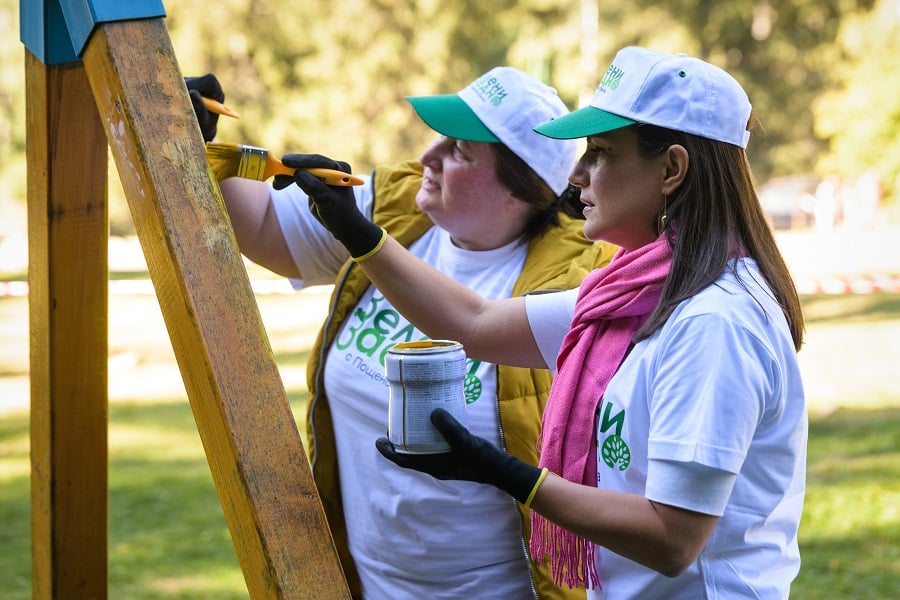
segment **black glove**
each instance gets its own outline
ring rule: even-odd
[[[352,186],[329,186],[304,169],[309,168],[327,168],[352,173],[348,163],[335,161],[325,156],[314,154],[287,154],[282,157],[282,162],[288,167],[297,169],[293,176],[277,175],[274,179],[273,186],[277,189],[281,189],[295,182],[309,197],[309,208],[318,221],[330,231],[335,238],[345,246],[353,258],[363,257],[379,246],[385,233],[382,229],[367,218],[358,210]]]
[[[385,436],[376,440],[376,447],[383,456],[400,466],[423,472],[442,480],[463,480],[489,484],[507,492],[522,504],[526,504],[534,490],[543,479],[543,470],[505,453],[487,440],[473,435],[466,429],[446,410],[438,408],[431,413],[431,421],[451,447],[449,452],[437,454],[406,454],[396,452],[390,441]]]
[[[213,141],[217,132],[218,114],[208,110],[202,101],[202,97],[210,98],[224,103],[225,96],[220,84],[213,74],[209,73],[199,77],[186,77],[185,81],[198,122],[205,142]]]

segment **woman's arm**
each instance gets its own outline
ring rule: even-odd
[[[641,495],[608,490],[571,482],[545,470],[511,456],[488,441],[472,434],[443,409],[436,409],[431,415],[432,423],[452,447],[448,453],[421,455],[397,453],[388,438],[377,439],[376,447],[384,457],[402,467],[424,472],[442,480],[464,480],[490,484],[508,493],[518,501],[555,523],[583,538],[667,576],[675,576],[684,571],[699,555],[718,521],[718,517],[683,509],[653,501]]]
[[[639,495],[613,491],[577,484],[550,473],[536,491],[530,508],[548,519],[582,537],[667,576],[677,576],[696,560],[718,521],[717,517],[658,503]]]
[[[349,252],[372,282],[400,313],[433,339],[450,339],[463,343],[467,356],[495,363],[534,368],[547,368],[531,332],[527,317],[524,298],[489,301],[414,256],[361,213],[349,188],[327,186],[304,169],[310,166],[341,168],[339,164],[318,155],[293,154],[281,157],[285,164],[297,169],[293,179],[310,198],[310,209],[315,216]]]
[[[392,238],[388,237],[382,248],[358,264],[368,277],[396,309],[426,334],[435,339],[451,339],[463,343],[467,356],[495,363],[532,368],[547,368],[533,337],[526,314],[524,298],[488,300],[418,259]]]
[[[235,177],[222,180],[220,187],[241,253],[255,263],[283,276],[301,280],[302,275],[296,265],[287,246],[270,198],[268,183]]]

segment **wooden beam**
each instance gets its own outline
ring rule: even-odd
[[[250,594],[254,598],[350,598],[309,466],[220,193],[206,162],[203,142],[163,19],[154,18],[101,24],[94,31],[83,54],[84,64],[126,195],[232,537]]]
[[[107,438],[107,290],[108,270],[107,149],[106,140],[87,78],[80,63],[47,67],[26,49],[26,112],[27,126],[29,269],[32,501],[32,596],[37,600],[56,598],[107,598],[107,519],[108,515]]]

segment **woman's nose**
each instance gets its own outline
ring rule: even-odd
[[[423,153],[420,157],[419,162],[423,165],[436,170],[440,167],[442,158],[445,153],[444,148],[447,138],[443,137],[440,137],[431,144]]]
[[[586,171],[582,165],[582,156],[575,164],[569,174],[567,179],[570,185],[577,188],[583,188],[587,186],[588,182],[586,175]]]

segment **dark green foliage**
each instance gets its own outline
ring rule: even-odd
[[[418,120],[404,99],[407,94],[452,93],[492,66],[511,63],[553,84],[573,109],[589,96],[617,48],[630,44],[695,54],[730,70],[745,86],[761,123],[748,150],[758,178],[816,170],[822,156],[828,157],[822,167],[854,176],[873,166],[882,169],[882,179],[890,184],[900,169],[900,160],[887,157],[879,148],[896,137],[900,121],[896,78],[878,69],[881,53],[868,51],[896,40],[900,21],[887,0],[737,0],[730,2],[683,0],[604,3],[597,0],[452,1],[400,0],[312,0],[301,3],[284,0],[223,0],[219,2],[168,2],[166,20],[184,75],[216,72],[226,90],[228,103],[242,114],[242,120],[220,123],[219,140],[265,146],[277,154],[318,152],[346,160],[362,173],[383,162],[417,157],[435,135]],[[21,93],[23,47],[16,37],[8,35],[0,46],[0,116],[0,164],[16,174],[15,184],[5,187],[16,199],[23,200],[24,100]],[[0,0],[0,21],[18,23],[18,0]],[[851,85],[873,88],[873,94],[853,93]],[[864,110],[854,109],[860,98],[868,98]]]

